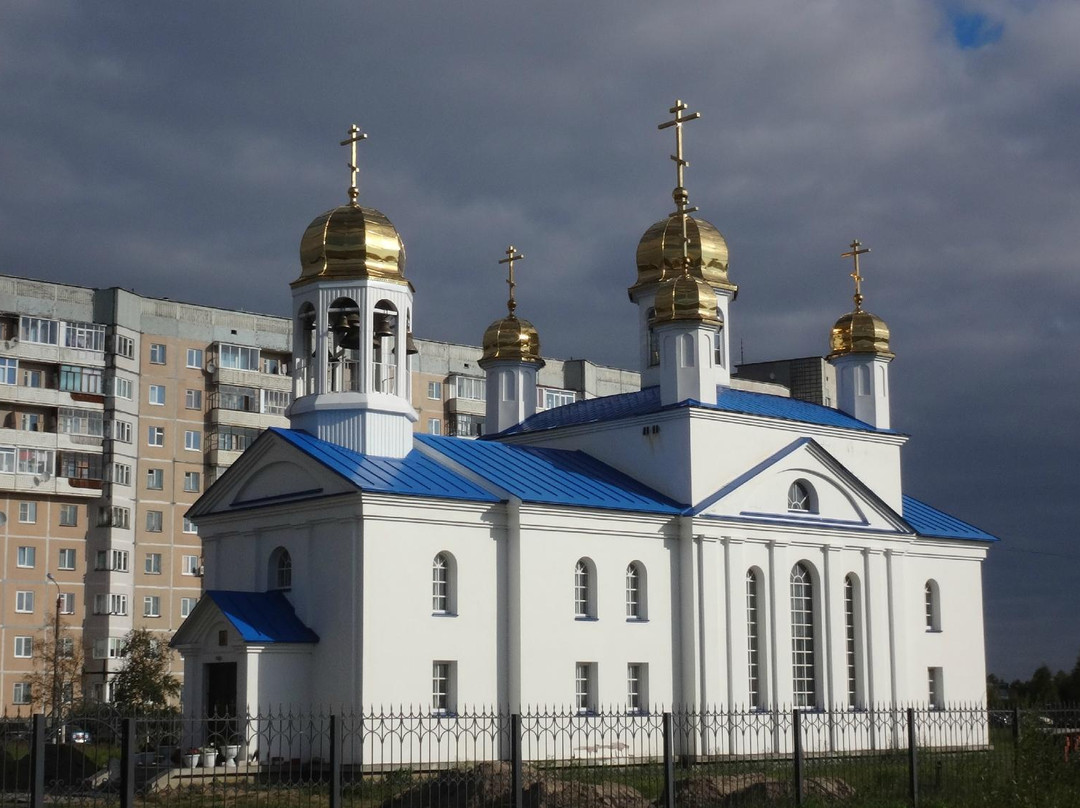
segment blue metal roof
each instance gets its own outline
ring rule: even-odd
[[[319,641],[318,635],[300,621],[291,604],[281,591],[259,592],[247,592],[220,590],[209,590],[205,594],[237,630],[245,642],[260,643],[315,643]]]
[[[595,508],[669,514],[679,513],[684,507],[621,472],[582,452],[417,434],[416,439],[511,494],[527,502],[579,506]]]
[[[998,538],[966,522],[951,516],[907,495],[902,495],[902,516],[919,535],[938,538],[965,539],[988,542],[997,542]]]
[[[403,459],[368,456],[316,438],[304,431],[273,427],[266,431],[276,434],[365,491],[489,502],[496,502],[497,498],[459,474],[438,464],[417,450],[412,451]]]
[[[891,430],[879,430],[868,424],[837,410],[797,399],[718,386],[718,400],[716,405],[689,400],[665,407],[661,403],[659,387],[653,386],[639,391],[580,401],[541,412],[499,434],[508,435],[540,431],[561,427],[614,420],[655,413],[664,410],[690,406],[720,411],[741,413],[870,432],[895,433]]]

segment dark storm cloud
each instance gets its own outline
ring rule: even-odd
[[[540,327],[545,353],[631,366],[634,316],[625,294],[640,233],[671,208],[671,134],[655,130],[677,96],[704,116],[686,129],[691,199],[727,235],[740,296],[732,314],[734,347],[751,360],[825,352],[829,325],[850,307],[850,279],[839,255],[855,235],[874,249],[865,264],[867,307],[890,322],[897,358],[892,368],[896,424],[914,435],[905,452],[905,480],[910,491],[1007,539],[992,551],[985,575],[990,668],[1008,676],[1026,674],[1041,661],[1069,667],[1080,649],[1073,485],[1080,297],[1073,247],[1080,223],[1075,135],[1080,114],[1080,6],[1062,2],[906,3],[592,2],[182,4],[8,3],[0,14],[0,87],[6,110],[0,126],[0,271],[285,314],[300,232],[316,214],[345,200],[345,153],[336,143],[355,119],[372,137],[360,147],[362,199],[388,213],[406,239],[410,275],[417,287],[417,330],[425,336],[473,343],[502,308],[506,290],[496,260],[511,241],[529,256],[521,266],[520,311]]]

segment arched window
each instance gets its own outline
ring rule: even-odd
[[[747,661],[748,665],[749,703],[751,707],[760,707],[763,703],[760,644],[761,638],[760,624],[761,620],[758,577],[754,569],[749,569],[746,574]]]
[[[448,614],[453,612],[453,599],[454,591],[452,576],[452,561],[447,553],[439,553],[433,558],[432,573],[432,609],[435,614]]]
[[[788,511],[804,512],[808,513],[816,511],[816,505],[812,486],[804,480],[798,480],[790,484],[788,491]]]
[[[626,615],[629,620],[643,620],[647,618],[646,607],[646,581],[644,567],[637,561],[630,563],[626,570]]]
[[[696,363],[696,347],[694,334],[681,334],[680,342],[681,363],[683,367],[694,367]]]
[[[270,589],[289,590],[292,584],[292,566],[290,553],[283,547],[277,547],[270,556],[269,575]]]
[[[647,348],[648,352],[648,367],[656,366],[660,364],[660,355],[658,335],[655,332],[651,323],[655,313],[655,308],[649,308],[647,312],[647,319],[649,323],[647,334],[648,344]]]
[[[814,611],[814,601],[813,582],[809,569],[800,562],[792,570],[790,583],[791,591],[791,621],[793,676],[793,700],[796,707],[817,707]]]
[[[574,612],[576,618],[595,618],[595,607],[596,600],[595,595],[594,569],[591,561],[585,557],[576,562],[574,573]]]
[[[929,632],[937,632],[941,630],[941,620],[940,597],[939,589],[935,580],[931,579],[925,583],[924,591],[926,630]]]
[[[850,574],[845,577],[844,584],[845,647],[845,656],[847,676],[847,690],[849,706],[859,706],[859,665],[857,639],[857,615],[859,606],[857,585],[854,576]]]

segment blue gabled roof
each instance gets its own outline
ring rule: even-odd
[[[459,474],[438,464],[417,450],[412,451],[404,458],[398,459],[364,455],[319,439],[304,431],[272,427],[268,431],[274,433],[365,491],[489,502],[496,502],[497,498]]]
[[[690,400],[667,406],[661,404],[659,387],[653,386],[639,391],[580,401],[540,412],[500,434],[507,435],[540,431],[562,427],[615,420],[654,413],[664,410],[690,406],[714,410],[777,418],[799,422],[871,432],[893,433],[893,430],[879,430],[864,422],[835,409],[797,399],[724,387],[718,387],[718,404],[712,405]]]
[[[919,535],[938,538],[965,539],[988,542],[997,542],[998,538],[970,524],[934,508],[910,496],[902,495],[902,516]]]
[[[319,641],[317,634],[301,622],[287,598],[280,591],[260,592],[247,592],[220,590],[209,590],[204,595],[212,601],[235,628],[245,642],[260,643],[315,643]]]
[[[418,434],[416,439],[507,492],[527,502],[669,514],[681,513],[683,506],[606,464],[580,451],[523,446]]]

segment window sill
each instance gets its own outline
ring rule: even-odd
[[[927,628],[925,633],[930,634],[939,634],[943,633],[941,628]]]
[[[442,611],[433,611],[431,614],[432,617],[441,618],[455,618],[459,616],[456,612]]]
[[[574,618],[576,622],[598,622],[598,618],[594,616],[581,616],[579,615]]]
[[[643,624],[649,622],[649,619],[645,617],[627,617],[626,622],[631,624],[638,623]]]

